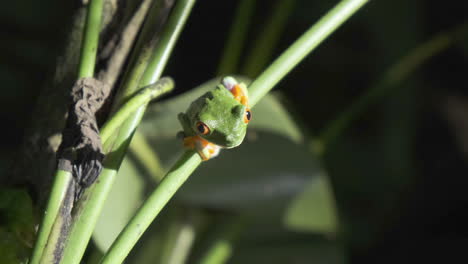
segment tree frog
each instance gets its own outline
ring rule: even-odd
[[[248,105],[248,91],[246,85],[238,82],[232,77],[223,77],[220,83],[215,89],[206,93],[194,101],[185,112],[178,115],[179,120],[182,126],[183,130],[180,134],[183,138],[184,147],[197,151],[203,160],[208,160],[218,155],[221,148],[232,148],[241,144],[246,134],[247,125],[252,118],[252,114]]]

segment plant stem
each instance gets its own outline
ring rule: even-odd
[[[158,186],[142,205],[142,206],[119,235],[100,263],[109,264],[122,263],[125,258],[131,250],[143,233],[166,204],[175,193],[190,175],[198,166],[202,161],[198,153],[191,151],[186,151],[176,163],[172,167],[167,175],[163,179]]]
[[[114,180],[121,163],[127,150],[133,134],[143,115],[145,107],[141,107],[132,114],[120,128],[118,135],[114,142],[107,140],[104,144],[104,149],[108,150],[112,146],[112,151],[108,153],[104,164],[104,168],[96,184],[86,191],[84,196],[88,195],[90,199],[86,200],[82,199],[78,205],[77,220],[72,228],[71,234],[65,252],[64,263],[78,263],[82,256],[90,238],[100,212]],[[151,38],[150,45],[142,45],[141,54],[134,64],[134,68],[127,74],[124,88],[117,97],[114,106],[115,109],[132,94],[133,94],[136,88],[148,86],[158,80],[179,35],[195,1],[193,0],[182,0],[177,2],[163,31],[160,39],[155,47],[155,37]],[[145,24],[142,33],[147,32],[153,22],[150,18]],[[159,10],[156,5],[150,12],[155,12]],[[144,69],[143,75],[140,80],[140,69]],[[158,18],[153,15],[152,19],[156,20]],[[154,3],[162,3],[165,1],[158,1]]]
[[[48,241],[53,232],[53,226],[60,221],[58,214],[69,186],[72,181],[72,176],[70,172],[57,169],[55,174],[50,196],[44,216],[35,245],[30,264],[36,264],[45,259],[53,259],[53,256],[47,256],[44,254],[53,254],[56,245]],[[100,31],[103,4],[103,0],[91,0],[88,6],[82,40],[78,73],[78,78],[89,77],[93,77]],[[59,229],[61,228],[57,225]]]
[[[244,45],[252,15],[253,13],[256,2],[256,0],[242,0],[238,5],[230,30],[229,34],[227,38],[223,53],[218,70],[217,75],[220,76],[236,72],[240,57],[241,57],[241,52]]]
[[[169,77],[164,77],[159,80],[154,84],[142,89],[122,106],[105,124],[100,131],[101,140],[105,142],[109,139],[110,135],[115,132],[122,123],[133,113],[139,108],[146,105],[153,99],[174,89],[174,81]]]
[[[242,74],[251,78],[255,78],[267,64],[271,57],[273,50],[277,43],[287,23],[287,19],[292,11],[295,4],[295,0],[277,0],[269,19],[265,27],[254,42],[254,44],[248,55],[244,65],[242,68],[243,72]]]
[[[102,260],[102,264],[108,264],[121,263],[150,224],[175,193],[190,175],[201,163],[201,159],[198,153],[188,150],[181,157],[177,162],[170,170],[153,192],[122,231],[114,242],[111,247]],[[300,38],[254,81],[250,89],[254,96],[252,106],[256,103],[280,80],[311,51],[333,31],[369,0],[343,0],[323,18]]]
[[[156,182],[160,182],[165,175],[165,171],[159,158],[157,154],[149,144],[146,139],[144,135],[137,131],[133,135],[132,141],[129,147],[131,152],[147,171]]]
[[[246,219],[239,217],[235,217],[220,230],[216,233],[216,237],[215,237],[207,251],[202,257],[198,263],[201,264],[219,264],[226,263],[232,255],[233,247],[235,243],[238,239],[245,227],[246,223]]]
[[[43,220],[40,227],[38,237],[35,244],[33,254],[31,259],[30,264],[38,264],[42,256],[51,230],[65,196],[69,185],[72,179],[71,173],[66,171],[61,170],[57,170],[55,175],[51,193],[48,201],[47,208],[44,213]]]
[[[306,56],[353,14],[369,0],[343,0],[331,10],[297,40],[291,46],[251,83],[249,90],[249,101],[252,107],[269,91]]]
[[[82,39],[81,53],[80,56],[81,56],[78,75],[80,78],[87,77],[93,77],[98,46],[99,35],[101,27],[101,21],[103,5],[104,0],[90,0],[87,12],[86,21],[83,38]]]

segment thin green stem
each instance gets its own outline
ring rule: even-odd
[[[53,225],[58,214],[60,207],[65,196],[69,184],[71,183],[72,179],[71,173],[66,171],[60,170],[58,169],[55,176],[51,194],[50,195],[46,210],[45,209],[43,220],[40,227],[38,237],[36,241],[33,253],[30,264],[38,264],[42,256],[47,243],[47,241]]]
[[[467,34],[468,28],[468,23],[465,23],[455,29],[448,32],[439,33],[434,37],[413,49],[385,71],[381,79],[365,93],[352,103],[350,107],[329,123],[320,134],[318,141],[314,141],[312,145],[319,146],[313,148],[320,154],[325,153],[330,145],[342,134],[345,129],[371,105],[387,95],[396,88],[397,85],[410,76],[422,65],[430,59],[449,47],[463,36]]]
[[[277,0],[269,19],[265,27],[259,35],[257,39],[253,41],[254,45],[248,54],[246,61],[242,69],[243,75],[254,78],[262,71],[269,61],[281,35],[287,23],[289,15],[293,10],[295,4],[295,0]]]
[[[190,216],[191,210],[187,210],[186,215],[178,214],[170,220],[170,223],[164,238],[164,245],[160,253],[161,257],[160,263],[175,264],[182,264],[187,263],[187,259],[194,243],[196,234],[196,224],[192,216]],[[186,210],[185,208],[182,210]]]
[[[146,69],[152,55],[155,51],[156,45],[158,45],[161,33],[160,26],[165,22],[167,14],[167,9],[171,9],[172,7],[171,1],[154,1],[150,8],[141,33],[138,39],[133,52],[131,58],[127,72],[125,74],[122,86],[118,91],[114,100],[112,108],[113,112],[117,111],[122,104],[132,96],[139,87],[140,80]]]
[[[216,234],[210,246],[206,252],[199,261],[198,264],[219,264],[226,263],[232,255],[234,245],[238,238],[241,234],[245,227],[245,219],[241,217],[236,217],[227,224],[220,230]]]
[[[101,21],[103,5],[104,0],[90,0],[87,12],[86,21],[83,38],[82,37],[81,55],[78,75],[80,78],[87,77],[93,77],[94,73],[96,57],[98,46],[99,35],[101,27]]]
[[[143,233],[167,203],[170,199],[202,161],[198,153],[191,151],[186,151],[170,170],[170,171],[163,179],[158,186],[142,205],[142,206],[119,235],[100,263],[109,264],[122,263],[126,257]]]
[[[200,165],[201,159],[199,155],[192,151],[186,151],[177,162],[169,171],[165,177],[122,231],[102,260],[102,263],[107,264],[121,263],[153,220],[195,169]],[[265,94],[311,51],[333,31],[362,6],[368,0],[343,0],[313,27],[308,31],[287,50],[266,70],[262,73],[258,79],[253,82],[250,89],[253,94],[253,105],[259,101]]]
[[[141,107],[122,124],[117,136],[114,141],[109,139],[104,144],[104,149],[109,150],[104,163],[104,169],[99,177],[99,181],[86,191],[84,196],[89,196],[88,199],[82,199],[77,206],[79,212],[76,213],[77,220],[72,228],[71,234],[65,252],[64,263],[78,263],[82,256],[90,238],[100,212],[114,180],[121,163],[127,150],[133,134],[143,115],[145,107]],[[151,37],[150,45],[139,44],[142,48],[139,57],[133,65],[135,66],[126,77],[129,81],[124,82],[124,88],[117,97],[115,102],[114,109],[118,109],[119,105],[130,97],[138,87],[144,87],[153,83],[159,79],[163,69],[166,64],[171,51],[189,15],[195,1],[193,0],[182,0],[177,2],[176,6],[172,11],[168,21],[156,46],[154,45],[157,38]],[[148,32],[148,28],[152,28],[151,22],[155,21],[148,19],[144,26],[143,33]],[[158,8],[152,7],[151,13],[158,11]],[[141,69],[144,69],[144,74],[140,75]],[[152,18],[156,20],[159,18],[153,15]],[[158,1],[156,3],[161,3],[166,1]]]
[[[164,77],[159,80],[155,83],[138,91],[138,93],[128,100],[103,126],[100,132],[101,139],[104,143],[109,139],[110,135],[115,132],[126,119],[139,108],[146,105],[153,99],[169,92],[174,88],[174,81],[169,77]]]
[[[253,106],[267,93],[306,56],[342,24],[361,7],[369,0],[343,0],[339,3],[306,32],[264,71],[253,81],[249,88],[249,103]]]
[[[157,154],[150,145],[147,141],[144,135],[136,131],[133,136],[132,141],[130,145],[130,151],[143,166],[155,181],[157,182],[161,181],[164,176],[165,171],[159,158]]]
[[[256,2],[256,0],[241,0],[235,12],[234,19],[229,32],[220,62],[217,75],[222,76],[227,74],[231,74],[237,71],[237,67],[241,56],[241,52],[245,43],[245,40],[247,36],[248,29],[253,13]]]

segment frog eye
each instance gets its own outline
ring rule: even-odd
[[[252,115],[250,109],[247,109],[244,115],[244,121],[245,123],[249,123],[252,117]]]
[[[197,122],[196,127],[196,128],[200,134],[205,135],[209,134],[210,130],[208,126],[205,123],[201,122]]]

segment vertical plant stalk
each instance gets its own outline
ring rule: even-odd
[[[242,68],[243,75],[254,78],[262,71],[269,61],[281,35],[287,23],[287,19],[293,10],[295,4],[295,0],[277,0],[272,12],[264,29],[255,41],[253,41],[254,45],[248,54],[243,67]]]
[[[41,258],[43,254],[47,241],[53,225],[60,209],[60,206],[65,197],[68,187],[71,182],[71,176],[70,172],[65,171],[61,170],[57,170],[55,175],[51,193],[49,199],[39,231],[38,238],[37,238],[30,263],[31,264],[37,264]]]
[[[50,196],[34,249],[30,263],[34,264],[48,260],[59,258],[62,256],[56,256],[56,249],[60,246],[56,243],[61,243],[58,238],[63,230],[62,225],[68,224],[59,213],[60,209],[65,206],[64,202],[70,185],[73,181],[71,173],[57,169],[52,187]],[[92,77],[94,73],[95,64],[100,30],[103,5],[103,0],[91,0],[88,6],[81,47],[78,77]]]
[[[122,263],[143,233],[157,216],[162,209],[192,173],[201,164],[201,159],[198,153],[187,149],[143,204],[119,235],[105,255],[101,263],[106,264]],[[306,32],[294,43],[250,85],[249,91],[253,97],[250,102],[254,105],[269,91],[295,66],[308,54],[340,25],[369,0],[343,0],[334,8]]]
[[[94,208],[102,208],[103,200],[92,199],[90,198],[87,203],[87,207],[83,208],[82,204],[76,208],[81,211],[75,214],[81,217],[77,219],[77,223],[73,226],[70,238],[68,242],[67,251],[65,251],[64,263],[78,263],[82,256],[93,230],[89,225],[95,225],[95,221],[97,221],[97,210]],[[101,138],[105,140],[109,139],[110,135],[115,132],[120,125],[132,114],[140,107],[147,104],[150,100],[170,91],[174,88],[174,83],[172,79],[166,77],[161,79],[155,84],[141,90],[122,106],[103,127],[101,131]],[[110,184],[99,190],[107,194],[111,186]],[[70,251],[70,248],[74,248],[74,251]],[[79,237],[73,234],[80,234]],[[76,239],[78,238],[76,237],[84,239],[82,240]],[[88,210],[88,208],[95,209],[93,210]],[[98,182],[95,186],[100,184]]]
[[[217,75],[221,76],[234,73],[237,69],[241,56],[241,52],[245,43],[246,38],[256,2],[256,0],[241,0],[237,8],[235,13],[233,22],[230,29],[223,52],[218,69]]]
[[[104,168],[99,181],[85,193],[89,198],[78,205],[79,212],[76,213],[78,219],[72,229],[69,241],[65,250],[64,263],[78,263],[82,256],[90,238],[100,212],[114,180],[132,137],[134,132],[142,117],[146,107],[142,106],[132,115],[131,115],[121,127],[117,138],[111,143],[110,139],[104,142],[104,148],[108,150],[112,146],[113,152],[109,153],[104,164]],[[159,79],[163,69],[167,62],[169,56],[195,2],[194,0],[182,0],[177,2],[175,7],[171,14],[154,51],[148,47],[142,48],[143,59],[140,58],[138,62],[133,66],[137,67],[142,63],[147,65],[140,80],[137,74],[131,74],[126,78],[130,80],[116,99],[116,105],[120,105],[123,101],[129,97],[137,87],[144,87],[153,83]],[[132,89],[127,88],[136,87]]]
[[[81,54],[78,76],[79,78],[88,77],[93,77],[94,75],[95,64],[101,26],[101,21],[103,6],[103,0],[90,0],[87,13],[86,20],[85,29],[84,34],[82,39]]]

